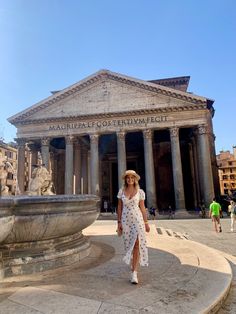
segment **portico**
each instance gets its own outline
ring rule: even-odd
[[[115,207],[117,191],[122,184],[121,176],[126,169],[135,169],[141,176],[140,185],[145,190],[147,199],[146,203],[147,207],[154,206],[163,209],[170,204],[177,209],[195,208],[202,200],[208,205],[217,191],[217,183],[213,181],[217,170],[214,158],[210,155],[214,148],[214,138],[211,120],[213,115],[213,101],[206,98],[190,94],[183,90],[165,86],[162,80],[150,82],[139,80],[105,70],[101,70],[89,77],[53,95],[9,119],[17,128],[18,154],[18,181],[20,190],[24,191],[24,150],[27,145],[32,155],[31,161],[36,163],[38,150],[44,164],[51,171],[57,194],[67,194],[90,193],[98,195]]]

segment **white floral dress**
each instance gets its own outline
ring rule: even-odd
[[[129,266],[132,258],[132,252],[137,238],[138,236],[139,241],[140,263],[141,266],[148,266],[148,253],[146,239],[145,230],[145,226],[141,210],[140,211],[139,204],[140,200],[145,200],[145,194],[143,190],[139,189],[135,195],[130,199],[125,196],[123,189],[120,189],[118,193],[117,197],[122,200],[123,205],[121,221],[123,229],[122,233],[124,241],[125,255],[123,259]]]

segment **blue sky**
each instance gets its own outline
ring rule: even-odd
[[[1,107],[0,124],[0,134],[7,142],[16,137],[16,129],[7,122],[7,118],[23,110],[50,95],[50,91],[62,89],[101,69],[106,69],[123,74],[145,80],[191,75],[189,91],[215,100],[214,106],[216,111],[213,122],[216,139],[216,152],[222,150],[232,150],[232,146],[236,145],[235,130],[236,108],[236,82],[235,78],[236,68],[236,0],[118,0],[0,0],[0,103]]]

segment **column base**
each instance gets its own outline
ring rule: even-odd
[[[174,218],[179,219],[189,219],[196,218],[195,215],[191,214],[190,212],[185,209],[178,209],[180,210],[176,210],[175,213]]]
[[[176,209],[174,213],[164,212],[162,212],[158,213],[156,219],[165,219],[163,220],[170,219],[195,219],[199,218],[199,213],[195,210],[178,209],[177,211]]]

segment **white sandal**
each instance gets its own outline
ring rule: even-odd
[[[131,283],[134,284],[138,284],[137,271],[133,271],[131,277]]]

